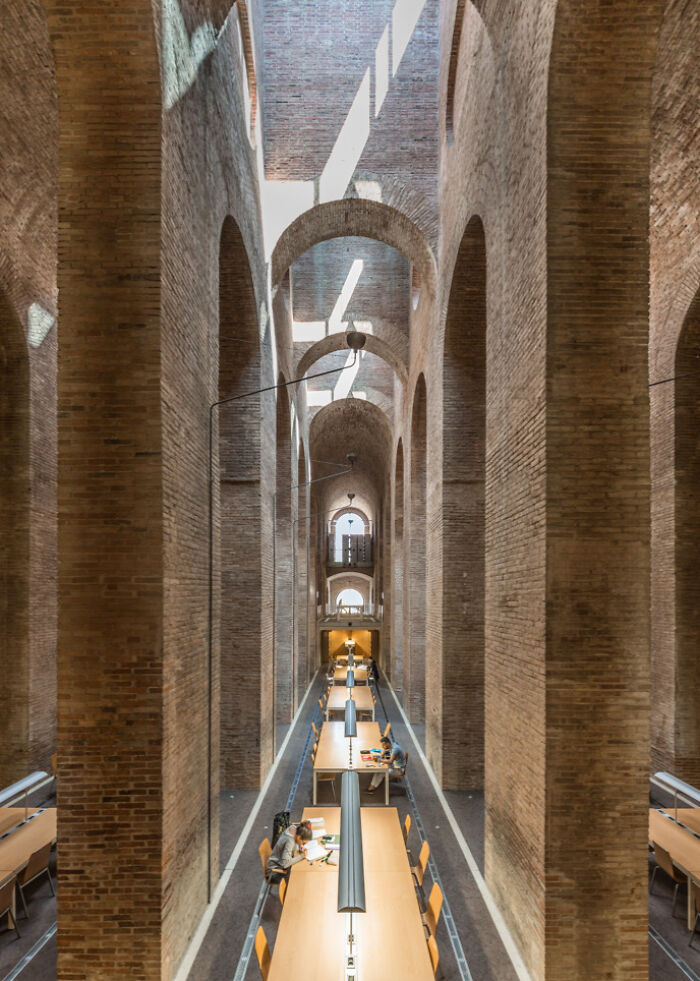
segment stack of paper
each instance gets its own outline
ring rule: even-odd
[[[326,850],[319,840],[315,839],[306,843],[305,850],[305,854],[308,861],[312,862],[318,859],[323,858],[326,854]]]

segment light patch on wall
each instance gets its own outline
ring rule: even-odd
[[[421,13],[425,5],[426,0],[397,0],[392,12],[392,74],[395,75],[413,34]]]
[[[380,183],[376,181],[357,180],[354,182],[355,190],[359,198],[366,200],[370,200],[382,203],[382,193]]]
[[[362,154],[370,134],[370,70],[368,67],[321,175],[319,185],[319,198],[321,203],[337,199],[343,197]]]
[[[367,335],[373,335],[373,322],[366,320],[356,320],[353,324],[354,328],[359,331]]]
[[[198,26],[190,38],[187,30],[178,0],[162,0],[162,31],[163,97],[166,110],[172,108],[192,86],[200,66],[205,59],[216,47],[217,35],[212,23],[208,23]]]
[[[332,393],[328,390],[324,390],[320,391],[316,390],[311,391],[307,389],[307,405],[310,407],[322,407],[330,404],[332,400]]]
[[[329,335],[344,330],[345,325],[342,319],[364,268],[364,261],[361,259],[355,259],[352,264],[328,322],[328,331]]]
[[[375,108],[374,112],[375,118],[378,116],[387,93],[389,85],[389,30],[387,25],[384,30],[377,45],[375,52]]]
[[[56,321],[55,317],[38,303],[33,303],[28,310],[28,341],[31,347],[38,348],[43,342]]]
[[[350,352],[343,370],[333,390],[333,401],[341,400],[347,397],[352,387],[354,381],[359,370],[362,351],[354,364],[350,367],[355,356],[354,352]]]
[[[352,391],[352,398],[363,400],[367,401],[367,393],[364,391]]]
[[[314,206],[314,181],[270,181],[264,180],[261,187],[262,211],[266,253],[268,257],[282,232],[302,213]]]
[[[293,321],[292,326],[292,337],[294,343],[316,342],[322,339],[326,336],[326,320],[316,321],[305,322]]]

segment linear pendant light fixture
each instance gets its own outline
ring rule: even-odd
[[[355,685],[354,670],[350,667],[347,672],[346,683],[346,688],[354,688]]]
[[[345,770],[342,775],[341,796],[341,821],[339,867],[337,912],[366,912],[361,824],[359,778],[356,770]]]
[[[344,734],[346,738],[353,738],[357,736],[356,715],[356,703],[350,698],[345,701],[345,729]]]

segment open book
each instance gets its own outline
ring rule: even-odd
[[[321,844],[320,840],[314,839],[314,840],[307,842],[305,848],[305,854],[308,861],[311,862],[324,857],[326,854],[326,850]]]

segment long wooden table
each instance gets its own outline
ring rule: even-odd
[[[433,974],[398,815],[396,808],[368,808],[361,809],[366,906],[365,914],[353,914],[353,924],[357,942],[358,973],[362,981],[387,981],[392,978],[407,981],[433,981]],[[343,976],[347,914],[337,913],[338,868],[324,864],[301,862],[292,867],[274,948],[268,981],[341,981]],[[305,808],[302,818],[323,817],[327,833],[340,832],[340,810],[336,808]]]
[[[352,739],[344,737],[344,722],[325,722],[322,727],[313,769],[313,804],[317,804],[317,777],[319,772],[332,773],[339,773],[350,768],[350,758],[352,754],[352,769],[361,773],[368,772],[374,773],[381,772],[387,773],[388,768],[386,764],[364,763],[360,753],[360,749],[380,748],[381,733],[377,722],[357,722],[357,737]],[[387,775],[384,780],[385,788],[385,804],[389,804],[389,780]]]
[[[649,841],[657,843],[670,854],[673,864],[688,878],[688,889],[687,910],[688,928],[692,930],[695,917],[691,895],[690,883],[693,878],[700,883],[700,840],[695,837],[656,809],[650,809],[649,816]]]
[[[334,669],[333,676],[334,685],[345,685],[347,680],[348,666],[339,666]],[[364,685],[368,684],[368,671],[367,667],[362,666],[354,667],[354,679],[356,685]]]
[[[0,807],[0,835],[1,835],[23,822],[25,818],[25,807]],[[28,808],[28,816],[36,812],[37,808]]]
[[[347,689],[339,685],[335,685],[330,689],[325,711],[325,717],[328,721],[330,712],[344,712],[346,700],[350,697],[352,691],[352,697],[356,704],[356,711],[371,712],[372,721],[375,721],[375,705],[372,691],[370,686],[366,685],[351,689]]]
[[[23,869],[33,853],[40,848],[55,841],[57,836],[57,808],[47,808],[19,827],[0,842],[0,886]],[[13,822],[5,830],[15,826],[24,819],[24,808],[2,808],[0,812],[0,821],[4,817],[13,818]],[[9,811],[19,812],[19,821],[15,819],[16,815],[1,813]],[[35,808],[29,813],[37,813]],[[13,896],[13,915],[15,913]]]
[[[670,808],[666,808],[667,812],[676,818],[679,823],[684,825],[696,834],[700,834],[700,808],[678,808],[677,810]]]

